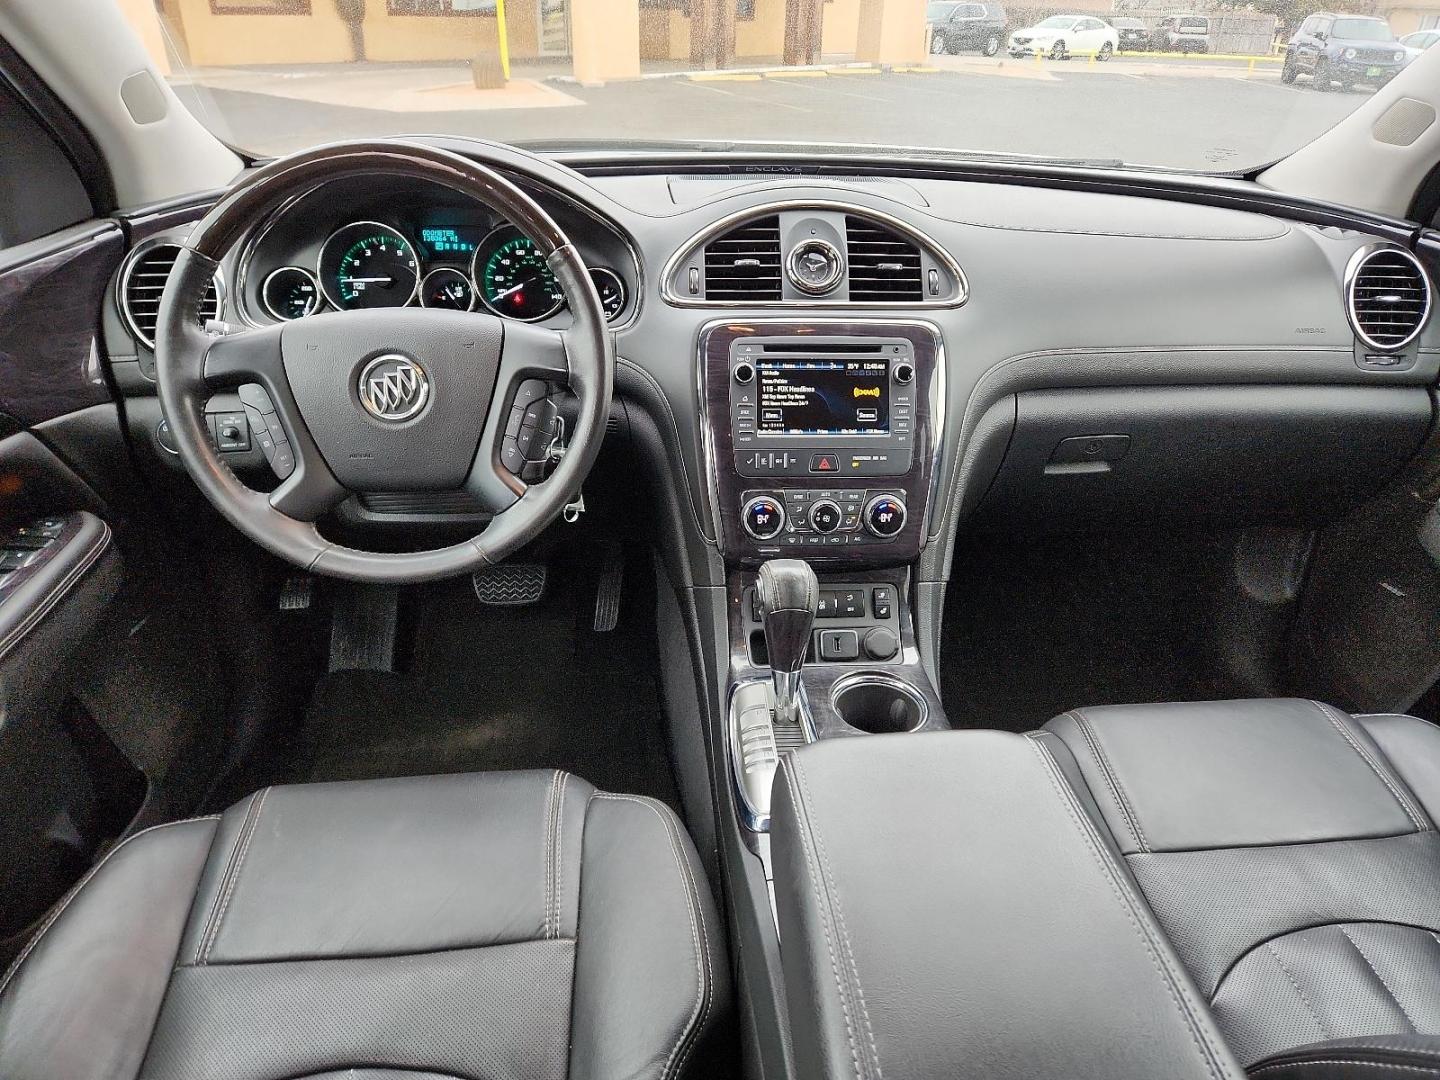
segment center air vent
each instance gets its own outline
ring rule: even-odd
[[[845,217],[849,278],[849,299],[855,302],[910,302],[922,300],[924,275],[920,250],[915,244],[893,231],[867,219],[851,215]]]
[[[179,255],[180,248],[172,244],[155,244],[134,254],[121,277],[120,307],[131,334],[148,348],[153,350],[160,301],[165,285]],[[219,298],[218,281],[212,281],[201,309],[201,322],[219,317]]]
[[[1418,260],[1406,250],[1392,247],[1380,247],[1360,256],[1352,266],[1347,287],[1347,302],[1354,330],[1366,347],[1382,350],[1398,350],[1413,341],[1423,328],[1430,309],[1431,298],[1429,282]]]
[[[705,298],[711,301],[748,302],[779,301],[782,297],[782,266],[779,217],[772,215],[743,224],[708,243],[704,250]]]

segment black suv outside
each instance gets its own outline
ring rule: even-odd
[[[932,2],[927,5],[927,22],[930,34],[930,52],[937,55],[958,52],[965,49],[978,50],[986,56],[992,56],[997,53],[1004,39],[1007,22],[1006,12],[1002,4],[987,2]]]
[[[1300,73],[1309,74],[1316,90],[1329,91],[1337,82],[1343,91],[1363,83],[1377,88],[1386,84],[1405,66],[1406,53],[1385,21],[1375,17],[1321,12],[1306,18],[1288,44],[1281,76],[1283,82],[1292,84]]]

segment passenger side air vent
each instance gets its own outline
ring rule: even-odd
[[[172,244],[155,244],[134,254],[122,275],[120,286],[120,307],[131,334],[148,348],[153,350],[160,301],[165,285],[179,255],[179,247]],[[219,293],[218,282],[212,282],[206,294],[201,313],[201,322],[219,317]]]
[[[1347,286],[1347,303],[1353,327],[1357,335],[1367,347],[1382,350],[1398,350],[1413,341],[1425,324],[1430,309],[1431,295],[1429,282],[1418,260],[1406,250],[1390,247],[1380,247],[1360,256],[1352,266]]]
[[[854,302],[913,302],[923,300],[923,272],[921,254],[917,246],[894,231],[861,217],[846,215],[847,258],[849,265],[849,299]]]
[[[754,302],[779,301],[782,297],[782,266],[779,217],[772,215],[743,224],[709,242],[704,250],[705,298],[711,301]]]

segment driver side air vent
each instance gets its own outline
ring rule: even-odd
[[[1401,248],[1381,247],[1364,254],[1354,265],[1347,286],[1347,303],[1355,333],[1367,347],[1382,350],[1398,350],[1413,341],[1425,324],[1431,304],[1430,284],[1422,267],[1414,256]]]
[[[133,254],[120,279],[120,308],[131,334],[146,347],[153,350],[160,301],[165,285],[179,255],[179,247],[172,244],[155,244]],[[218,318],[220,309],[218,281],[213,281],[206,293],[201,312],[201,321]]]
[[[847,215],[845,221],[850,300],[856,302],[909,302],[923,300],[923,274],[921,251],[915,244],[897,233],[865,218]]]
[[[712,301],[749,302],[779,301],[782,297],[782,277],[779,216],[773,215],[745,223],[709,242],[704,250],[705,298]]]

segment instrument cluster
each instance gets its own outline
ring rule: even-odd
[[[529,322],[547,321],[562,314],[567,299],[534,241],[484,207],[457,205],[415,191],[400,199],[350,198],[352,191],[329,192],[357,212],[342,218],[333,213],[334,206],[321,189],[277,218],[248,242],[239,262],[239,290],[250,322],[289,321],[321,312],[415,305],[456,310],[486,310],[503,317]],[[607,319],[617,321],[633,307],[628,274],[615,266],[632,261],[626,242],[570,207],[564,227],[582,230],[580,244]]]

